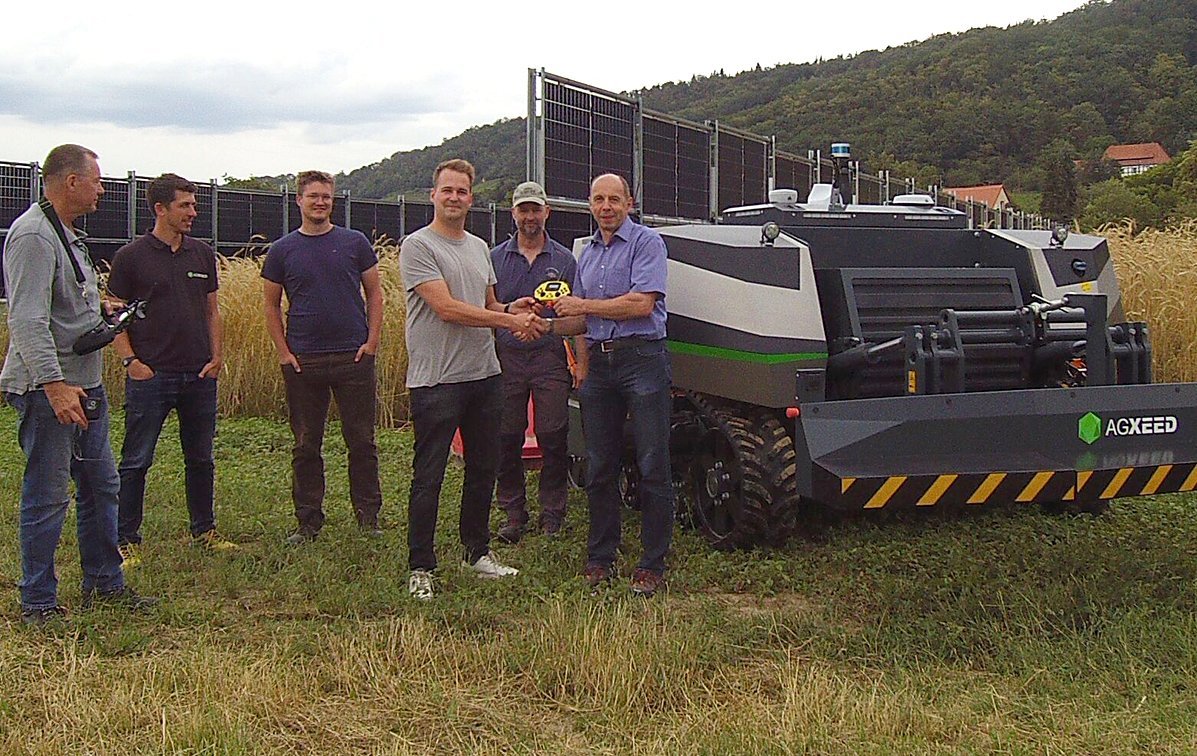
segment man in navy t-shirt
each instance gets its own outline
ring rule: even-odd
[[[276,348],[285,383],[290,423],[295,439],[292,460],[292,494],[299,527],[286,541],[295,546],[315,539],[323,524],[324,469],[321,449],[330,396],[335,397],[348,453],[350,494],[359,527],[368,535],[380,536],[378,514],[382,503],[375,438],[376,402],[375,355],[379,343],[383,306],[377,256],[363,233],[332,225],[334,178],[322,171],[303,171],[297,177],[297,202],[302,218],[301,227],[272,244],[262,268],[267,329]],[[284,333],[281,301],[285,291],[289,305]]]

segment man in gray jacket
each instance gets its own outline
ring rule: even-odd
[[[6,238],[3,253],[4,282],[8,297],[9,348],[0,375],[0,391],[17,411],[19,443],[26,458],[19,512],[19,538],[22,568],[20,587],[23,622],[37,626],[66,614],[58,603],[54,557],[69,502],[69,485],[73,477],[76,486],[78,539],[84,608],[101,601],[140,610],[156,602],[126,587],[116,543],[119,479],[109,441],[108,403],[101,379],[101,351],[77,356],[71,348],[77,338],[101,323],[101,305],[96,276],[80,233],[70,225],[76,218],[95,210],[103,190],[96,153],[86,148],[68,143],[52,149],[43,166],[45,200],[16,218]]]

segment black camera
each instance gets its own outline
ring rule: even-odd
[[[72,349],[77,355],[83,355],[97,350],[112,342],[116,335],[127,329],[134,319],[144,319],[146,315],[146,300],[135,299],[103,319],[102,323],[85,333],[74,342]]]
[[[86,396],[81,399],[82,408],[85,416],[90,423],[98,420],[102,417],[102,405],[101,401],[98,397]]]

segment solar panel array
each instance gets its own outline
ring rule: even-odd
[[[643,117],[643,160],[642,203],[644,212],[667,217],[688,218],[703,218],[708,215],[710,204],[710,133],[707,129],[678,121],[647,115]]]
[[[634,106],[625,101],[559,81],[545,83],[544,139],[546,144],[545,185],[559,186],[559,196],[587,198],[591,178],[604,173],[615,173],[626,178],[632,175],[632,160],[634,140]]]
[[[622,176],[630,182],[641,213],[651,222],[667,222],[672,219],[710,221],[724,208],[767,202],[769,188],[793,188],[804,201],[815,182],[830,182],[835,168],[831,160],[777,151],[772,138],[741,131],[713,121],[695,123],[644,108],[637,96],[612,93],[546,72],[530,70],[529,134],[543,142],[528,144],[528,177],[542,182],[551,199],[574,208],[587,201],[590,179],[608,171]],[[982,204],[958,201],[948,194],[936,193],[936,203],[968,212],[975,226],[1042,227],[1044,219],[1013,211],[993,210]],[[914,189],[910,182],[866,174],[855,161],[851,166],[851,182],[857,203],[878,204]]]
[[[206,242],[225,255],[262,253],[273,240],[299,227],[301,219],[293,190],[268,191],[228,188],[200,182],[196,192],[198,214],[192,226],[191,236]],[[154,216],[145,198],[151,178],[132,176],[124,178],[102,177],[105,191],[95,212],[79,217],[74,224],[87,234],[89,248],[96,261],[109,260],[122,245],[153,228]],[[359,230],[371,239],[400,240],[404,234],[430,223],[434,210],[429,202],[405,200],[393,201],[338,197],[333,206],[332,223]],[[14,221],[42,193],[38,164],[0,162],[0,240]],[[489,206],[471,208],[466,229],[493,245],[495,214]],[[498,217],[510,217],[505,210]]]

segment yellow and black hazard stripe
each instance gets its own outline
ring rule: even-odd
[[[1093,500],[1197,490],[1197,462],[1173,465],[1156,465],[1092,471],[1060,470],[975,473],[948,473],[936,475],[898,475],[878,477],[829,477],[827,493],[842,507],[868,509],[891,507],[915,507],[954,504],[975,505],[1001,501],[1023,503],[1081,500]]]
[[[1134,467],[1078,472],[1075,490],[1064,499],[1104,500],[1122,497],[1174,492],[1189,492],[1197,489],[1197,463],[1182,463],[1184,464]]]

